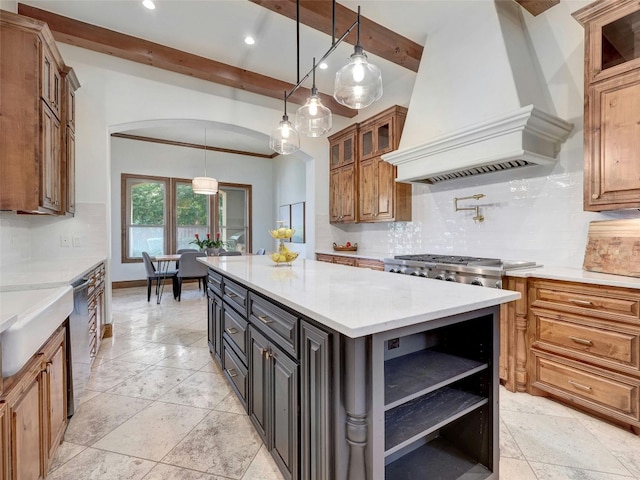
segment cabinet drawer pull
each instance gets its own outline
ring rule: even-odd
[[[232,297],[232,299],[237,297],[238,295],[232,292],[228,292],[227,294],[231,299]]]
[[[237,333],[238,331],[237,329],[233,327],[230,327],[226,329],[227,333],[230,333],[228,334],[233,335]]]
[[[575,382],[571,380],[568,380],[568,383],[578,389],[590,392],[592,391],[592,388],[590,386],[586,386],[579,383]]]
[[[270,320],[267,316],[261,315],[258,316],[258,317],[264,324],[268,324],[273,323],[273,320]]]
[[[232,377],[232,378],[237,376],[238,375],[235,369],[229,369],[228,372],[229,376]]]
[[[584,300],[574,299],[570,299],[569,302],[577,305],[588,306],[593,306],[593,302]]]
[[[591,340],[579,338],[580,337],[569,336],[569,339],[576,343],[583,345],[590,346],[594,345],[593,344],[593,342]]]

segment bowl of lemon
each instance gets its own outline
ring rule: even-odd
[[[294,260],[298,257],[299,253],[289,250],[283,241],[290,239],[294,235],[294,230],[280,225],[277,229],[269,230],[270,235],[279,241],[277,251],[270,254],[270,259],[278,265],[291,265]]]

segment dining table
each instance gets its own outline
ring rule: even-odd
[[[157,270],[160,275],[160,287],[158,291],[157,298],[157,304],[160,304],[165,282],[167,277],[167,274],[169,270],[169,266],[171,262],[179,261],[181,257],[181,254],[165,254],[161,255],[156,255],[150,258],[154,261],[158,262],[158,266]]]

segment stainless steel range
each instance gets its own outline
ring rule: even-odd
[[[459,256],[424,254],[416,255],[402,255],[384,259],[385,271],[393,273],[403,274],[446,281],[496,288],[502,288],[502,277],[506,270],[518,268],[528,268],[537,266],[535,262],[505,261],[499,259]]]

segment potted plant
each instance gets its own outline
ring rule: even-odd
[[[207,254],[218,255],[220,248],[224,247],[224,242],[220,238],[220,233],[217,231],[215,240],[211,238],[210,233],[207,233],[205,239],[201,239],[198,233],[195,234],[195,239],[190,242],[191,244],[195,244],[199,247],[201,251],[205,251]]]

